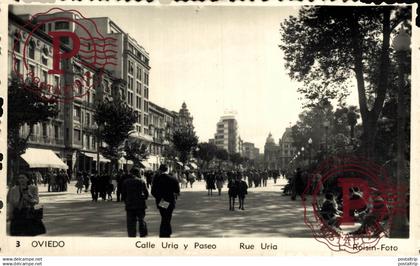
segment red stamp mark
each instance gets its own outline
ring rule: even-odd
[[[384,167],[366,159],[352,156],[333,157],[326,160],[313,172],[312,179],[307,184],[304,194],[312,194],[308,201],[303,200],[305,224],[312,230],[315,239],[324,244],[334,251],[344,251],[350,253],[355,253],[365,250],[382,250],[388,247],[377,246],[381,238],[388,237],[393,218],[398,212],[406,212],[397,201],[397,190]]]
[[[28,19],[22,29],[17,32],[19,39],[15,40],[13,52],[13,71],[21,82],[25,84],[25,88],[33,91],[50,100],[52,99],[62,102],[66,102],[86,96],[98,85],[106,68],[117,65],[116,60],[117,49],[116,38],[104,36],[98,28],[94,20],[84,17],[78,10],[66,10],[59,8],[52,8],[46,12],[35,14]],[[43,45],[41,57],[37,58],[33,52],[37,45]],[[17,68],[17,60],[22,61],[24,75]],[[42,80],[39,76],[41,67],[49,70],[43,73]],[[23,49],[20,51],[20,39],[23,39]],[[60,81],[53,84],[49,81]]]

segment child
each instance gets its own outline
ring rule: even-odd
[[[247,194],[247,190],[248,188],[247,183],[243,180],[241,174],[240,176],[239,174],[237,183],[238,185],[238,191],[239,205],[239,209],[244,210],[244,203],[245,195]]]

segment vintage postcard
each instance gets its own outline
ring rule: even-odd
[[[33,3],[6,1],[1,4],[1,79],[2,114],[0,127],[2,162],[1,176],[0,255],[211,255],[332,255],[415,256],[420,254],[419,175],[419,107],[418,103],[419,27],[415,4],[378,5],[358,3],[293,2],[135,3],[83,1],[76,2]]]

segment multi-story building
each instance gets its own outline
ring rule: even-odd
[[[74,100],[59,103],[59,115],[47,123],[37,124],[30,129],[25,125],[21,130],[22,136],[26,136],[32,130],[29,140],[29,147],[54,151],[68,166],[70,172],[96,169],[98,156],[104,170],[109,160],[97,154],[96,126],[93,121],[94,107],[94,102],[110,98],[113,91],[118,90],[119,95],[138,113],[138,120],[135,126],[135,131],[129,136],[152,143],[152,138],[149,131],[149,74],[150,70],[149,55],[144,48],[110,19],[106,17],[96,18],[84,18],[68,12],[39,16],[38,21],[49,21],[33,32],[27,46],[24,45],[24,40],[30,32],[25,26],[30,16],[9,14],[9,69],[16,71],[24,76],[31,72],[43,82],[62,88],[72,85],[74,89],[64,92],[66,97]],[[88,56],[93,49],[93,39],[85,43],[81,42],[81,46],[85,45],[79,56],[60,62],[60,68],[65,74],[52,75],[47,72],[52,69],[53,57],[52,37],[47,34],[51,31],[59,31],[74,32],[82,39],[88,37],[87,30],[92,31],[97,29],[97,33],[104,38],[99,45],[108,44],[108,37],[113,38],[114,64],[107,64],[103,62],[92,64]],[[72,48],[72,39],[67,37],[61,37],[60,53],[69,52]],[[23,51],[25,46],[26,60],[23,62]],[[83,95],[79,97],[72,96]]]
[[[96,80],[98,71],[77,56],[59,63],[64,74],[47,74],[52,67],[53,57],[52,59],[53,48],[52,41],[46,30],[59,31],[62,27],[59,21],[33,31],[26,47],[23,39],[28,37],[29,29],[25,27],[27,16],[19,16],[9,13],[9,64],[11,70],[10,77],[16,76],[18,72],[23,77],[28,77],[29,73],[33,73],[34,77],[39,77],[44,84],[49,84],[60,92],[63,99],[73,99],[66,101],[57,101],[59,112],[57,117],[45,123],[39,123],[30,128],[25,124],[21,129],[21,136],[29,136],[28,143],[30,149],[51,150],[60,157],[63,162],[67,164],[70,174],[76,170],[89,171],[97,167],[97,149],[96,126],[93,121],[94,109],[94,102],[111,96],[111,86],[113,79],[108,71],[103,71],[100,81]],[[60,47],[61,53],[68,52],[70,48],[64,41]],[[109,160],[100,155],[99,160],[104,168]],[[66,87],[71,87],[71,90],[65,90]],[[22,57],[25,52],[27,57]]]
[[[296,151],[295,147],[293,145],[292,128],[288,127],[283,134],[281,139],[279,139],[279,144],[276,144],[273,138],[271,132],[267,138],[264,149],[264,157],[265,167],[272,169],[282,169],[287,167],[290,161],[293,157]]]
[[[259,154],[259,149],[255,147],[255,143],[245,142],[243,144],[243,156],[251,160],[256,160]]]
[[[289,163],[295,154],[296,153],[296,149],[293,145],[292,128],[288,127],[283,134],[281,139],[279,141],[279,154],[280,164],[281,168],[286,168]]]
[[[150,144],[149,148],[150,154],[148,162],[153,170],[157,170],[160,165],[164,160],[164,150],[168,147],[169,143],[169,139],[174,129],[174,124],[178,116],[176,113],[165,108],[161,107],[154,103],[150,102],[149,109],[150,118],[149,131],[152,136],[153,140]]]
[[[224,149],[230,153],[236,153],[240,152],[240,139],[238,131],[238,124],[236,119],[234,115],[225,115],[220,118],[220,120],[217,124],[217,130],[215,136],[215,143],[218,148]]]

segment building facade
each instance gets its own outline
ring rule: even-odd
[[[219,122],[217,123],[217,127],[215,135],[215,143],[218,148],[224,149],[230,153],[237,153],[241,151],[240,143],[240,139],[238,129],[238,123],[234,115],[226,115],[221,117]]]
[[[26,125],[21,128],[21,136],[29,136],[28,145],[32,148],[52,150],[68,167],[70,174],[79,171],[91,171],[97,168],[98,160],[102,169],[109,169],[109,160],[98,153],[97,128],[93,118],[95,111],[95,101],[101,101],[109,99],[118,94],[138,115],[138,120],[130,137],[151,143],[153,142],[152,133],[158,140],[153,126],[156,122],[160,128],[161,123],[159,119],[150,122],[149,103],[149,88],[150,58],[147,52],[137,41],[124,31],[109,18],[105,17],[97,18],[83,18],[75,14],[65,12],[48,15],[38,16],[37,21],[50,20],[32,33],[27,46],[23,43],[30,33],[26,25],[30,15],[16,15],[9,12],[9,34],[8,59],[11,72],[8,77],[12,78],[17,72],[24,77],[30,72],[44,82],[53,86],[64,88],[71,85],[75,87],[70,90],[61,92],[68,98],[75,98],[71,101],[58,102],[59,112],[58,116],[45,123],[35,125],[31,128]],[[105,41],[101,44],[107,46],[107,38],[113,39],[114,64],[99,64],[98,69],[89,60],[89,52],[93,50],[92,43],[80,43],[84,48],[80,55],[60,62],[60,68],[65,74],[52,75],[47,72],[53,68],[53,51],[52,38],[47,34],[51,31],[58,32],[63,31],[76,33],[80,38],[87,37],[85,29],[93,30],[92,21],[96,26],[99,35],[103,36]],[[67,37],[61,38],[60,52],[65,53],[72,49],[72,40]],[[163,120],[172,120],[175,113],[167,111]],[[151,148],[158,154],[160,149],[155,145]],[[25,63],[23,56],[26,52]]]
[[[255,143],[245,142],[243,144],[243,156],[251,160],[255,160],[254,161],[258,158],[259,153],[259,149],[255,147]]]
[[[270,132],[268,136],[264,148],[264,163],[266,168],[273,169],[282,169],[287,168],[289,163],[295,154],[296,153],[296,149],[293,145],[292,130],[289,126],[285,131],[280,139],[278,144],[276,144],[274,138]]]
[[[175,122],[179,115],[175,112],[162,107],[154,103],[150,102],[149,110],[150,118],[149,131],[153,139],[150,144],[149,149],[150,155],[148,159],[148,162],[153,170],[157,170],[161,163],[163,163],[165,159],[165,149],[167,149],[170,143],[169,139],[173,132]]]

